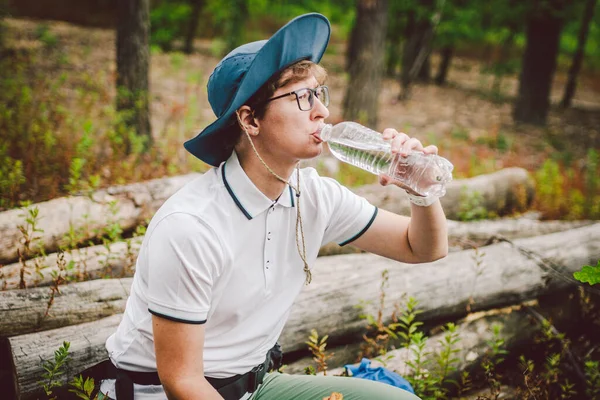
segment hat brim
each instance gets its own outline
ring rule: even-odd
[[[225,148],[223,138],[218,136],[221,130],[228,126],[235,111],[240,107],[261,87],[274,75],[294,63],[301,60],[309,60],[317,64],[321,59],[329,42],[331,28],[328,19],[319,13],[311,13],[297,17],[278,30],[259,50],[242,80],[234,97],[224,113],[215,121],[204,129],[195,137],[185,142],[184,147],[193,155],[210,165],[217,166],[232,154]]]

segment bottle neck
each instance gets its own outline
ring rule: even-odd
[[[321,129],[319,136],[322,141],[327,142],[330,140],[332,132],[333,125],[331,124],[325,124]]]

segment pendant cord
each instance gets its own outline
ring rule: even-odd
[[[290,186],[296,192],[296,206],[297,210],[295,232],[296,243],[299,256],[302,260],[304,265],[303,269],[306,275],[305,283],[306,285],[310,284],[312,280],[312,276],[306,257],[306,252],[305,239],[301,214],[300,209],[300,200],[301,196],[300,187],[300,167],[298,162],[296,166],[297,186],[295,186],[290,182],[280,176],[268,166],[258,152],[248,132],[242,123],[238,112],[236,111],[237,118],[240,126],[245,133],[255,154],[266,169],[275,177],[282,182]]]

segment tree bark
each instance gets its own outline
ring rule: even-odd
[[[354,48],[351,50],[354,56],[350,60],[349,71],[349,80],[352,84],[348,85],[343,104],[344,120],[355,120],[375,128],[378,120],[378,101],[382,77],[384,69],[385,40],[388,20],[387,16],[388,0],[358,0],[356,4],[356,21],[351,35]]]
[[[2,317],[0,321],[0,337],[7,337],[49,330],[98,320],[124,311],[132,282],[132,278],[124,278],[122,279],[100,279],[63,285],[59,286],[60,292],[53,295],[49,287],[5,291],[0,294],[0,313]]]
[[[141,224],[153,215],[163,202],[185,184],[201,175],[194,173],[180,176],[152,180],[145,182],[113,187],[97,191],[88,196],[74,196],[59,198],[31,205],[39,209],[38,227],[44,232],[37,232],[36,236],[41,238],[33,244],[34,256],[40,254],[40,248],[48,253],[69,245],[69,232],[73,232],[78,245],[85,244],[94,239],[111,224],[118,221],[124,231],[130,230]],[[0,212],[0,265],[18,261],[18,250],[23,248],[21,243],[23,236],[18,227],[25,226],[25,211],[16,209]]]
[[[453,55],[454,49],[452,46],[445,46],[441,51],[441,60],[438,71],[435,78],[435,83],[440,86],[445,85],[447,81],[447,78],[449,69]]]
[[[562,108],[567,108],[571,106],[573,97],[577,86],[577,78],[581,68],[585,51],[585,47],[590,27],[591,22],[593,18],[596,2],[596,0],[587,0],[586,3],[578,36],[578,42],[576,51],[571,65],[569,70],[567,83],[561,104]]]
[[[550,92],[557,63],[557,58],[561,31],[563,26],[563,20],[560,14],[564,6],[564,0],[548,0],[547,2],[538,1],[529,15],[526,30],[526,45],[523,57],[519,85],[518,95],[513,108],[513,117],[516,122],[530,123],[537,125],[545,125],[550,105]]]
[[[248,16],[248,5],[247,0],[227,0],[230,4],[230,12],[229,17],[226,23],[226,45],[225,54],[242,44],[243,40],[243,35],[245,22]]]
[[[468,250],[451,253],[444,259],[431,263],[425,263],[418,266],[400,263],[369,254],[345,255],[318,258],[314,266],[313,281],[300,295],[295,304],[280,339],[283,347],[288,352],[305,349],[305,342],[312,328],[328,334],[330,346],[348,342],[350,338],[360,336],[365,322],[360,318],[361,314],[377,315],[382,273],[387,269],[389,278],[385,291],[386,297],[383,316],[391,316],[397,303],[402,304],[408,295],[416,298],[422,311],[419,319],[426,322],[440,317],[451,321],[460,318],[470,312],[490,309],[521,303],[570,284],[578,284],[572,277],[572,273],[587,264],[596,262],[600,256],[600,223],[590,226],[552,234],[491,245],[479,250]],[[366,304],[362,311],[354,308],[360,303]]]
[[[45,398],[41,387],[38,383],[44,371],[41,365],[41,360],[53,360],[55,351],[66,341],[70,342],[70,360],[66,374],[56,377],[64,385],[75,375],[109,357],[105,348],[105,341],[116,329],[123,315],[118,314],[100,320],[43,332],[9,338],[8,343],[10,347],[11,360],[14,367],[14,375],[15,385],[17,389],[16,398],[22,400]]]
[[[111,224],[117,222],[124,231],[131,230],[152,216],[165,200],[185,184],[199,176],[199,174],[189,174],[100,190],[87,197],[80,196],[60,198],[33,205],[39,209],[38,227],[43,231],[36,234],[40,239],[34,244],[33,258],[41,253],[41,248],[47,254],[69,245],[69,232],[73,232],[78,245],[85,244],[94,239]],[[533,182],[526,170],[518,168],[508,168],[489,175],[483,175],[468,179],[452,181],[447,187],[447,194],[441,200],[448,219],[460,219],[460,215],[469,207],[477,205],[497,214],[502,215],[515,211],[525,211],[533,201],[534,189]],[[18,250],[22,248],[21,241],[23,236],[18,227],[25,224],[22,210],[15,209],[0,213],[0,263],[9,264],[18,260]],[[399,214],[409,215],[410,207],[405,192],[393,186],[383,187],[377,183],[354,189],[357,194],[365,197],[375,205]],[[55,265],[54,260],[43,265]],[[98,215],[103,218],[97,221]]]
[[[122,0],[117,2],[117,10],[118,16],[116,42],[117,80],[117,110],[121,113],[125,125],[135,130],[136,135],[144,139],[144,146],[146,150],[152,145],[152,137],[150,121],[149,100],[149,34],[150,30],[149,9],[149,0]],[[132,153],[134,149],[130,138],[125,138],[127,153]]]
[[[193,46],[194,40],[198,27],[199,22],[200,14],[204,5],[204,0],[189,0],[192,6],[192,10],[189,19],[188,23],[188,27],[185,40],[184,49],[185,54],[191,54],[193,51]]]
[[[41,254],[41,248],[47,254],[69,245],[71,241],[75,239],[78,245],[85,244],[94,239],[110,225],[118,222],[123,231],[129,231],[150,218],[163,202],[186,183],[199,176],[199,174],[191,174],[99,190],[88,197],[69,197],[56,199],[33,205],[39,209],[39,228],[44,231],[36,234],[40,239],[35,243],[31,258]],[[460,219],[461,214],[473,206],[485,207],[488,211],[498,215],[504,215],[514,211],[525,211],[532,203],[534,192],[533,182],[526,170],[518,168],[508,168],[489,175],[483,175],[468,179],[452,181],[447,187],[447,193],[441,200],[448,219]],[[18,260],[18,250],[22,249],[21,240],[23,236],[18,227],[25,224],[22,210],[10,210],[0,214],[0,263],[6,264],[13,263]],[[410,206],[405,192],[394,186],[383,187],[377,183],[354,189],[357,194],[365,197],[375,205],[393,212],[406,215],[410,215]],[[42,265],[55,265],[55,258]],[[7,266],[0,269],[0,276],[5,273]],[[68,239],[71,231],[76,238]],[[103,218],[97,221],[98,215]],[[111,202],[117,206],[111,206]]]
[[[434,4],[432,0],[421,0],[419,3],[420,6],[430,10],[432,14],[431,20],[428,18],[417,18],[415,10],[408,13],[408,19],[405,44],[403,50],[401,76],[400,75],[401,91],[399,95],[399,99],[409,99],[411,95],[411,86],[417,77],[424,82],[429,82],[430,76],[429,55],[430,55],[435,26],[437,25],[441,16],[441,9],[434,11]]]
[[[297,349],[307,337],[299,334],[299,329],[308,336],[309,329],[328,327],[327,333],[342,337],[353,333],[360,324],[359,312],[351,308],[362,300],[376,303],[380,292],[381,273],[387,269],[389,274],[389,283],[385,315],[391,315],[394,302],[401,301],[405,294],[418,297],[425,319],[459,317],[468,310],[479,310],[508,305],[533,298],[556,288],[553,284],[545,283],[547,279],[560,279],[557,284],[564,284],[573,281],[569,274],[584,265],[600,258],[600,223],[556,233],[514,240],[513,244],[503,243],[491,245],[475,250],[456,251],[441,261],[416,266],[396,262],[370,254],[354,254],[318,258],[315,264],[315,282],[303,291],[297,301],[283,335],[282,339],[291,350]],[[48,304],[51,296],[49,287],[6,291],[0,294],[0,310],[4,318],[0,326],[0,337],[47,329],[91,320],[122,311],[131,285],[131,278],[119,279],[102,279],[59,286],[61,292],[55,296],[47,316]],[[535,257],[544,254],[545,264]],[[551,269],[547,267],[551,261],[557,264]],[[375,312],[369,305],[366,311]],[[534,253],[534,258],[528,255],[527,251]]]
[[[39,259],[29,260],[26,264],[26,273],[24,279],[25,287],[32,288],[52,285],[54,280],[53,274],[60,273],[66,279],[73,281],[93,280],[107,277],[116,278],[132,276],[135,268],[135,263],[142,237],[138,237],[126,242],[116,242],[107,247],[102,245],[79,249],[64,254],[64,261],[66,265],[72,264],[74,268],[61,272],[57,264],[58,253],[54,253]],[[592,221],[534,221],[526,219],[512,220],[465,222],[448,221],[450,251],[457,251],[485,245],[496,237],[511,239],[537,236],[567,230],[592,224]],[[15,263],[4,267],[0,271],[0,289],[13,290],[20,288],[20,272],[22,268],[22,263]],[[319,256],[361,253],[360,249],[349,245],[341,247],[331,242],[320,249]],[[42,266],[42,270],[36,271],[36,265]]]

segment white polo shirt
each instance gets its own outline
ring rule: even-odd
[[[131,290],[122,322],[106,344],[111,359],[117,367],[134,371],[156,371],[151,321],[152,314],[184,323],[205,324],[204,371],[206,376],[220,378],[243,374],[264,361],[266,353],[278,339],[287,319],[294,301],[305,283],[304,265],[297,251],[295,234],[297,198],[291,188],[287,187],[277,201],[272,201],[259,191],[242,169],[235,152],[227,161],[186,185],[165,202],[152,219],[141,247]],[[308,264],[312,267],[322,245],[333,241],[343,244],[351,242],[367,230],[377,214],[376,208],[332,179],[320,177],[313,168],[301,169],[301,209]],[[290,180],[296,185],[295,171]]]

